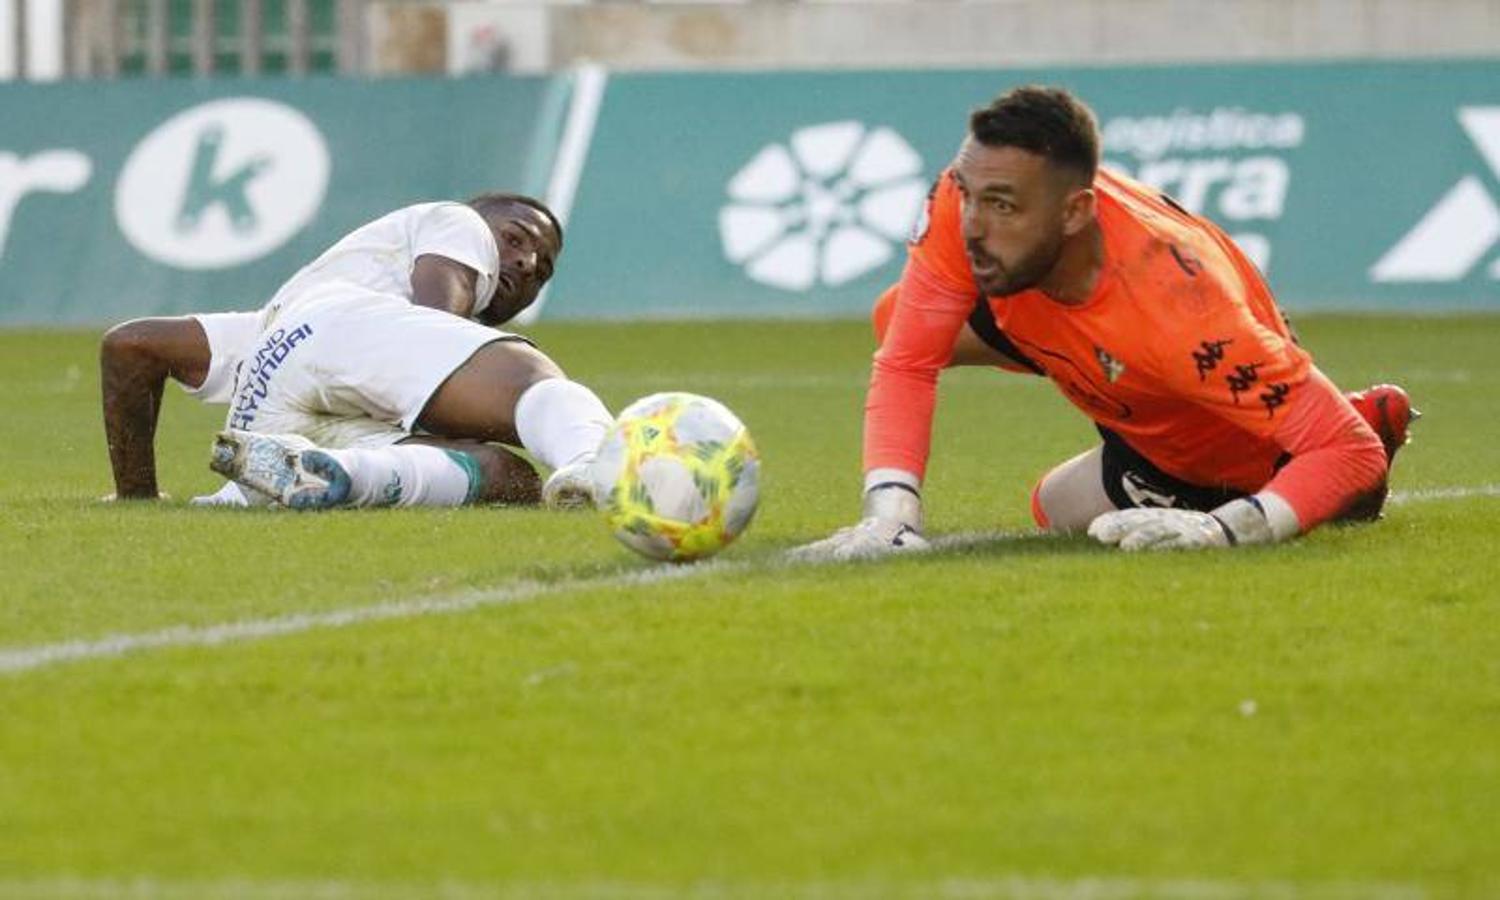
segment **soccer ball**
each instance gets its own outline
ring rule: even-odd
[[[717,401],[690,393],[671,392],[650,395],[626,407],[607,434],[590,471],[595,502],[616,538],[631,549],[653,559],[687,561],[707,557],[723,549],[749,525],[758,504],[759,457],[747,430],[735,415]]]

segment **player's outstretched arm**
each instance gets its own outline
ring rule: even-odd
[[[928,271],[919,260],[910,260],[904,272],[891,316],[874,359],[865,405],[864,438],[865,487],[862,519],[855,525],[838,531],[830,537],[798,548],[793,557],[805,560],[842,560],[868,558],[898,551],[927,548],[928,543],[922,536],[921,482],[928,457],[939,375],[951,361],[958,335],[974,305],[974,287],[949,284]]]
[[[208,372],[211,359],[210,345],[202,326],[193,318],[136,319],[111,328],[102,339],[100,353],[102,402],[105,431],[115,485],[115,499],[155,499],[159,496],[154,455],[154,438],[165,380],[171,376],[188,385],[201,385]]]

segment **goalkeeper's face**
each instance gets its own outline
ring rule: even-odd
[[[952,168],[962,201],[962,231],[969,259],[978,287],[988,296],[1005,296],[1041,286],[1057,264],[1070,231],[1070,207],[1078,188],[1042,156],[1013,146],[989,147],[970,137],[964,143]]]

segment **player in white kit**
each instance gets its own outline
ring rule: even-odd
[[[506,321],[530,304],[551,273],[562,244],[562,228],[542,204],[518,195],[486,194],[465,203],[430,203],[403,208],[355,230],[291,278],[259,312],[133,320],[108,331],[100,348],[105,423],[118,498],[158,497],[153,440],[162,387],[169,376],[206,402],[229,402],[230,411],[211,464],[250,490],[226,489],[208,500],[234,503],[245,497],[303,508],[376,505],[455,505],[468,502],[535,502],[539,496],[555,506],[579,505],[588,497],[582,471],[612,419],[602,403],[524,338],[487,327]],[[543,486],[529,464],[494,443],[519,444],[555,471]]]

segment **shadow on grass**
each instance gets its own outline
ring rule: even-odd
[[[897,563],[918,563],[924,560],[940,560],[1063,556],[1093,556],[1118,552],[1081,535],[1060,535],[1028,530],[1011,532],[1004,531],[964,532],[934,536],[929,549],[921,551],[909,551],[862,559],[809,561],[792,558],[792,553],[801,543],[782,544],[778,549],[741,558],[750,569],[780,568],[797,569],[847,565],[864,566]]]

